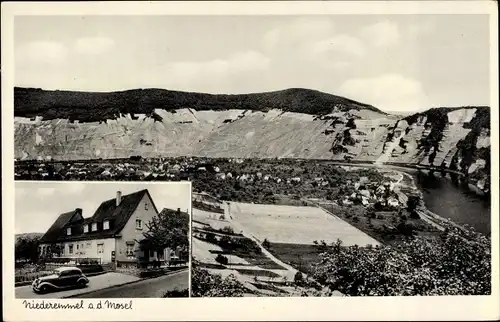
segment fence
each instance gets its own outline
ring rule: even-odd
[[[43,259],[42,258],[41,263],[42,264],[54,266],[79,265],[77,266],[88,265],[98,265],[102,264],[102,262],[101,258],[79,258],[59,257],[55,257],[51,258]]]
[[[15,278],[15,283],[24,282],[29,282],[33,281],[38,278],[45,276],[51,275],[53,273],[50,271],[41,271],[37,272],[27,272],[19,274],[16,273]]]

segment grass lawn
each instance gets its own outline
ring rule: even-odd
[[[310,273],[310,265],[315,262],[319,261],[319,255],[321,252],[316,245],[300,244],[272,243],[270,243],[270,247],[266,248],[275,256],[284,262],[289,264],[301,271],[306,273]]]
[[[206,250],[202,255],[200,252],[203,250],[196,248],[193,250],[195,254],[199,254],[203,258],[209,256],[207,252],[211,253],[214,261],[217,255],[217,254],[226,255],[231,255],[236,256],[245,260],[248,262],[248,265],[257,266],[261,268],[268,269],[284,269],[262,253],[259,252],[260,249],[252,240],[245,237],[237,237],[240,239],[244,239],[247,243],[248,246],[252,245],[254,247],[246,247],[232,248],[220,243],[215,243],[205,240],[200,239],[202,243],[195,242],[195,247],[202,245],[214,245],[214,250]],[[215,260],[214,262],[210,263],[215,265]]]

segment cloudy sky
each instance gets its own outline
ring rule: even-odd
[[[54,183],[50,182],[45,183],[39,182],[34,183],[28,182],[15,182],[15,234],[33,232],[44,233],[52,224],[60,214],[79,208],[83,209],[83,218],[91,217],[102,202],[116,197],[116,191],[122,191],[122,196],[131,193],[144,189],[148,189],[159,212],[164,208],[176,209],[180,208],[184,211],[190,210],[190,185],[186,183],[165,183],[159,184],[115,182],[111,183],[65,182]]]
[[[343,96],[374,105],[386,111],[407,111],[438,106],[489,105],[489,16],[473,15],[401,15],[397,16],[367,15],[327,15],[321,16],[18,16],[15,20],[15,82],[17,86],[92,91],[106,91],[152,87],[212,93],[244,93],[276,90],[293,87],[305,87]]]

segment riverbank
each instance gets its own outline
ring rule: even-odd
[[[415,177],[407,173],[398,171],[407,179],[411,186],[412,192],[418,195],[420,200],[420,203],[417,210],[421,218],[438,229],[442,231],[449,229],[457,229],[461,231],[466,232],[471,237],[481,237],[476,235],[481,233],[476,232],[473,226],[466,224],[462,224],[455,221],[440,214],[435,213],[429,209],[426,203],[426,197],[423,191],[419,187],[415,181]],[[445,177],[440,178],[444,180],[450,180]],[[487,237],[484,233],[482,237]],[[400,191],[398,192],[405,193]]]

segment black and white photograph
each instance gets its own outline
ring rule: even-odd
[[[3,178],[11,181],[9,217],[3,220],[13,238],[12,271],[5,280],[15,280],[11,296],[36,303],[50,299],[65,303],[93,303],[97,299],[108,299],[131,306],[120,313],[127,319],[175,320],[190,319],[238,320],[311,319],[379,320],[450,319],[498,315],[500,308],[483,314],[499,297],[498,184],[498,40],[496,4],[480,0],[473,6],[468,2],[432,1],[423,3],[410,1],[239,1],[86,3],[40,5],[1,12],[10,31],[2,65],[4,98],[1,115],[8,129],[2,136],[4,165]],[[112,310],[93,311],[112,320]]]
[[[487,15],[453,16],[385,16],[345,15],[341,16],[107,17],[16,17],[15,177],[22,180],[191,180],[193,184],[193,244],[192,296],[386,296],[409,295],[486,295],[491,293],[490,206],[489,24]],[[164,43],[151,30],[162,30]]]
[[[15,183],[15,225],[16,232],[15,255],[15,298],[52,298],[138,298],[189,297],[189,234],[191,198],[190,183],[138,183],[52,182],[20,181]]]

